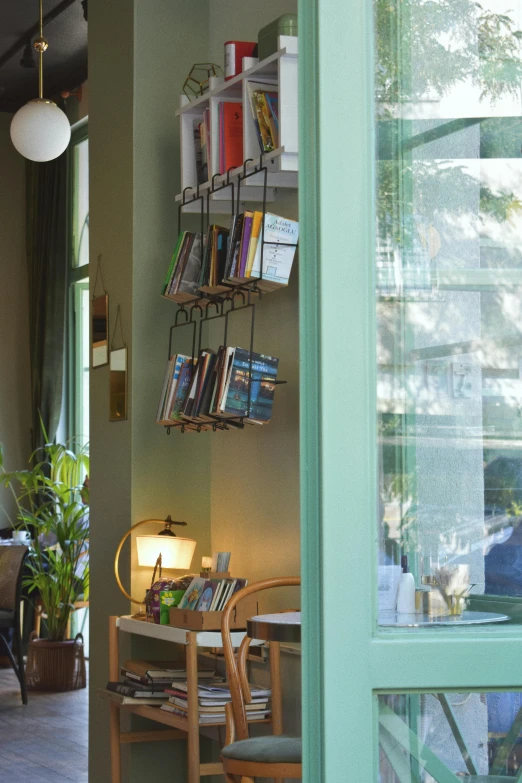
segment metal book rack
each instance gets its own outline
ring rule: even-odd
[[[180,305],[175,317],[175,323],[171,326],[169,336],[168,360],[173,356],[173,335],[177,328],[192,328],[192,339],[191,358],[193,370],[189,381],[192,382],[197,361],[202,351],[202,332],[204,325],[224,318],[223,346],[227,346],[230,316],[249,309],[251,314],[250,326],[247,411],[246,415],[205,414],[201,421],[180,420],[164,425],[169,435],[172,428],[180,429],[182,433],[186,431],[196,431],[194,432],[225,430],[236,428],[243,429],[251,413],[252,403],[252,380],[269,381],[275,385],[287,384],[285,380],[275,380],[268,376],[255,376],[252,370],[255,328],[255,311],[256,303],[252,301],[253,292],[238,289],[227,292],[224,296],[209,299],[203,307],[199,300],[187,305]]]
[[[255,324],[255,308],[254,295],[260,302],[262,293],[264,250],[267,245],[297,247],[296,243],[271,242],[265,239],[265,223],[267,199],[268,170],[262,153],[258,162],[247,172],[248,163],[254,163],[254,159],[247,159],[238,174],[231,175],[233,168],[229,169],[220,185],[216,184],[216,178],[224,175],[216,174],[212,177],[211,186],[207,192],[205,210],[205,198],[200,192],[200,186],[184,188],[178,211],[178,236],[180,232],[184,207],[200,200],[201,269],[205,261],[204,238],[210,224],[210,200],[213,195],[227,189],[231,190],[231,218],[239,214],[241,205],[241,185],[255,175],[262,175],[262,216],[260,234],[261,247],[259,276],[254,278],[226,279],[217,286],[202,286],[191,300],[179,304],[174,324],[170,329],[168,358],[171,359],[174,329],[192,328],[192,367],[201,354],[202,330],[206,323],[224,318],[223,346],[227,346],[228,329],[230,316],[245,310],[251,310],[249,353],[247,415],[238,416],[213,414],[205,415],[204,420],[198,421],[181,420],[164,425],[168,435],[173,427],[185,431],[229,430],[233,428],[242,429],[250,416],[252,404],[252,380],[268,380],[276,386],[287,382],[262,376],[254,377],[252,371]]]
[[[230,188],[231,192],[231,218],[239,214],[241,210],[241,185],[251,178],[258,175],[262,175],[262,215],[260,235],[261,248],[260,261],[260,273],[258,277],[253,277],[237,279],[226,279],[220,282],[217,290],[213,291],[209,286],[202,286],[194,296],[194,302],[204,299],[212,299],[216,296],[221,296],[225,291],[250,290],[257,293],[261,292],[263,280],[264,253],[266,246],[297,247],[297,243],[274,242],[265,239],[265,222],[267,207],[268,169],[264,161],[264,154],[260,153],[259,161],[247,172],[248,163],[256,163],[251,157],[244,161],[242,168],[236,175],[230,175],[234,168],[230,168],[225,175],[216,174],[212,176],[211,185],[207,192],[205,209],[205,197],[200,194],[200,186],[193,187],[189,186],[183,190],[182,199],[178,207],[178,236],[180,232],[184,207],[197,201],[201,201],[200,218],[201,244],[201,269],[204,262],[204,238],[210,222],[210,205],[211,197],[217,193]],[[216,178],[221,176],[225,177],[220,185],[216,185]],[[188,195],[189,191],[193,191],[192,197]],[[234,197],[237,189],[237,198]]]

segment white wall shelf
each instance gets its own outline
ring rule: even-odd
[[[175,198],[178,204],[183,201],[183,190],[190,188],[186,193],[184,212],[200,212],[202,202],[190,200],[198,193],[194,136],[194,122],[202,119],[205,111],[209,109],[211,132],[211,148],[209,152],[209,181],[199,184],[199,194],[207,195],[212,189],[223,184],[227,178],[237,186],[237,176],[244,171],[241,166],[225,174],[219,173],[218,120],[219,104],[224,101],[238,101],[243,103],[243,160],[248,162],[245,168],[246,172],[252,171],[260,162],[260,156],[268,169],[267,192],[267,203],[275,201],[277,188],[298,188],[298,82],[297,37],[279,36],[279,51],[226,82],[222,79],[211,79],[210,89],[206,94],[190,102],[186,96],[181,96],[181,108],[175,113],[180,119],[181,168],[182,192]],[[261,156],[254,122],[249,104],[248,81],[258,81],[277,84],[279,93],[279,148]],[[263,175],[251,177],[241,188],[241,210],[246,203],[261,202],[263,197]],[[232,212],[231,194],[229,188],[210,194],[209,207],[211,212],[226,213]]]

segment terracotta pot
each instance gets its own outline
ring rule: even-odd
[[[26,668],[27,689],[59,692],[73,690],[86,687],[86,675],[83,638],[79,633],[74,640],[58,642],[36,638],[34,631],[30,638]]]

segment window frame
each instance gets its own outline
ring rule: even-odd
[[[88,118],[84,118],[74,125],[71,132],[71,139],[67,152],[67,236],[66,241],[67,263],[66,339],[67,343],[66,360],[66,430],[68,440],[79,432],[80,416],[77,404],[78,395],[82,379],[83,369],[78,361],[81,350],[81,336],[77,327],[79,322],[79,308],[81,304],[81,291],[89,287],[89,264],[75,267],[74,226],[75,204],[74,181],[75,172],[74,163],[74,151],[76,146],[88,139]],[[82,433],[87,439],[89,433]]]

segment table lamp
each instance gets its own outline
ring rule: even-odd
[[[153,584],[158,567],[161,576],[161,568],[189,570],[197,541],[191,539],[179,537],[171,530],[172,525],[186,526],[187,522],[180,522],[172,520],[170,514],[165,520],[153,519],[148,519],[138,522],[127,531],[119,543],[115,556],[114,567],[115,575],[118,586],[126,598],[135,604],[142,605],[144,601],[133,598],[123,587],[119,574],[119,560],[121,551],[126,540],[136,528],[146,524],[158,524],[164,527],[157,535],[144,535],[136,537],[138,563],[140,567],[150,567],[154,569],[152,579]]]

